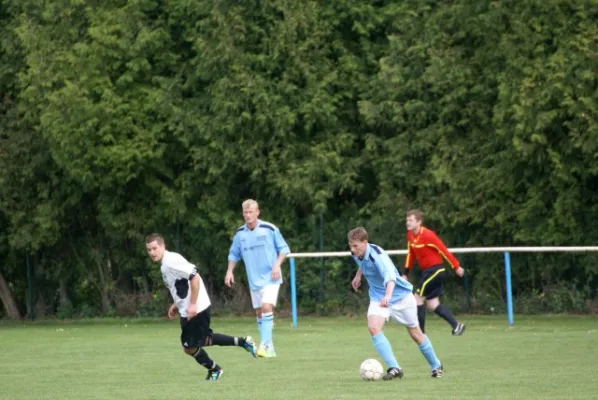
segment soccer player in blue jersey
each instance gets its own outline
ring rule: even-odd
[[[243,202],[242,207],[245,224],[236,230],[230,249],[228,259],[228,268],[225,278],[225,284],[230,288],[234,283],[234,269],[237,262],[243,259],[248,279],[253,307],[255,309],[261,342],[257,351],[257,356],[268,358],[276,356],[272,338],[274,319],[273,310],[276,305],[279,289],[282,282],[281,265],[290,250],[278,228],[273,224],[260,220],[258,203],[254,200],[249,199]]]
[[[352,282],[352,286],[356,292],[361,284],[362,275],[366,277],[369,287],[370,303],[367,316],[368,320],[368,328],[375,348],[388,367],[387,372],[383,377],[384,381],[403,377],[404,373],[395,357],[390,343],[382,331],[385,323],[390,318],[407,327],[410,336],[418,345],[420,350],[426,359],[431,369],[431,377],[438,378],[442,376],[443,368],[434,351],[431,341],[420,329],[418,320],[416,300],[412,292],[413,287],[409,282],[402,278],[389,256],[383,249],[376,245],[368,242],[368,233],[362,226],[348,232],[348,240],[352,255],[359,268]]]

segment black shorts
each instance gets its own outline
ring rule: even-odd
[[[445,273],[446,268],[442,265],[438,265],[427,269],[422,272],[420,279],[415,289],[415,293],[427,299],[431,299],[442,296],[444,292],[443,282],[445,277],[446,271]]]
[[[180,318],[181,332],[181,343],[185,349],[186,348],[203,347],[206,343],[206,339],[212,336],[213,332],[210,326],[210,306],[206,309],[199,313],[194,317],[190,319],[183,317]]]

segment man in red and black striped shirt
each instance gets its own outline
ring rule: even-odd
[[[466,324],[458,323],[452,315],[449,309],[440,303],[439,299],[444,293],[443,283],[446,273],[446,269],[443,263],[447,261],[451,267],[459,277],[463,277],[464,269],[460,267],[459,261],[453,256],[444,244],[433,231],[423,226],[423,213],[418,210],[409,210],[406,215],[408,250],[405,262],[404,279],[412,267],[414,258],[418,263],[422,272],[419,282],[415,288],[415,295],[418,307],[418,316],[420,327],[424,333],[426,307],[423,302],[427,303],[427,308],[448,322],[452,328],[452,334],[456,336],[462,335]]]

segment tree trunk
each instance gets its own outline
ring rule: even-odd
[[[108,258],[100,261],[105,261],[107,266],[106,271],[105,271],[101,262],[97,263],[100,277],[100,292],[102,308],[103,314],[107,313],[110,309],[110,291],[108,285],[107,279],[111,279],[111,273],[110,275],[111,268],[111,264]]]
[[[107,288],[103,288],[100,293],[101,296],[102,310],[105,315],[110,309],[110,299]]]
[[[60,287],[59,288],[59,303],[60,309],[64,310],[68,308],[70,308],[71,304],[68,294],[67,280],[63,278],[61,278],[59,282]]]
[[[17,320],[22,318],[16,300],[12,291],[5,280],[2,274],[0,272],[0,299],[2,302],[6,313],[9,318]]]
[[[37,300],[35,306],[35,314],[36,318],[41,318],[45,317],[47,308],[46,302],[42,292],[40,291],[39,290]]]
[[[142,272],[141,279],[141,285],[142,291],[145,295],[146,294],[150,292],[149,287],[149,285],[146,273],[144,272]]]

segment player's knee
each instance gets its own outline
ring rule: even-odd
[[[379,326],[373,325],[368,325],[368,330],[371,336],[374,336],[381,332],[382,330]]]
[[[440,304],[438,298],[434,298],[427,301],[427,307],[428,311],[432,312],[436,311],[435,310],[438,306]]]
[[[425,342],[425,335],[421,330],[419,326],[415,326],[417,327],[412,327],[408,328],[408,331],[411,337],[417,344],[421,344]]]
[[[273,305],[268,303],[264,303],[263,305],[262,303],[261,312],[264,313],[269,313],[273,312]]]
[[[186,354],[191,356],[192,355],[197,351],[197,348],[195,347],[190,348],[188,347],[184,347],[183,350]]]

